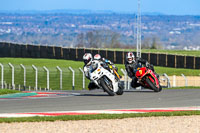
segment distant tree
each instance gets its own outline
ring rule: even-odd
[[[144,38],[144,39],[141,46],[142,49],[149,49],[151,45],[151,38]]]
[[[78,35],[77,40],[78,44],[77,42],[76,47],[84,47],[84,33],[82,33]]]
[[[161,43],[159,38],[158,37],[154,37],[152,40],[152,44],[150,48],[151,49],[162,49],[163,47]]]
[[[113,48],[118,48],[120,43],[119,42],[120,35],[117,33],[113,32],[111,35],[111,40],[110,47]]]
[[[151,44],[151,49],[157,49],[157,45],[156,38],[153,38],[152,45]]]

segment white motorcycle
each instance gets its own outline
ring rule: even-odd
[[[115,94],[120,95],[124,94],[123,93],[123,88],[121,84],[118,82],[121,80],[117,79],[116,80],[116,76],[108,70],[103,67],[100,61],[96,60],[94,60],[91,65],[89,69],[89,72],[90,80],[95,83],[98,87],[103,89],[105,91],[111,96],[114,96]]]

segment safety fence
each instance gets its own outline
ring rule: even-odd
[[[86,89],[86,86],[89,82],[85,77],[84,73],[82,69],[83,68],[76,69],[69,67],[66,68],[57,66],[56,68],[52,67],[48,67],[48,68],[44,66],[42,67],[38,67],[34,65],[30,66],[24,65],[22,64],[18,65],[14,65],[10,63],[8,64],[2,64],[0,63],[1,70],[0,71],[1,75],[0,80],[1,81],[0,85],[2,89],[4,88],[22,90],[36,90],[34,91],[45,90],[47,91],[52,90],[77,90]]]
[[[0,80],[0,86],[2,89],[7,88],[5,89],[27,90],[43,91],[56,90],[82,90],[87,89],[87,86],[89,82],[89,80],[85,78],[84,72],[83,72],[82,68],[62,67],[57,66],[56,68],[52,67],[45,67],[47,66],[39,67],[34,65],[30,66],[21,64],[19,65],[14,65],[10,63],[6,64],[1,64],[0,62],[0,68],[1,66],[0,73],[1,73]],[[161,86],[166,87],[191,86],[200,86],[200,76],[192,77],[187,77],[182,74],[181,76],[169,76],[166,74],[162,74],[160,77]],[[123,77],[121,81],[123,83],[125,91],[126,90],[135,89],[139,89],[137,88],[132,88],[130,84],[132,80],[128,77],[127,72],[123,69],[119,70],[123,73]]]
[[[125,62],[125,57],[127,53],[127,51],[120,51],[101,49],[95,49],[75,48],[68,48],[53,46],[48,46],[32,45],[26,44],[28,45],[21,44],[17,44],[4,42],[0,42],[0,57],[12,57],[33,58],[39,58],[60,59],[64,59],[69,60],[82,61],[83,54],[88,52],[93,54],[94,55],[98,53],[102,55],[102,57],[106,58],[117,64],[124,64]],[[200,69],[200,57],[191,56],[175,55],[168,54],[154,53],[142,53],[141,55],[143,59],[145,59],[152,64],[156,66],[170,67],[175,68],[181,68],[196,69]]]

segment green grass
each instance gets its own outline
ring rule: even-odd
[[[141,52],[144,53],[158,53],[167,54],[180,55],[193,56],[200,57],[200,50],[193,50],[189,51],[188,49],[188,51],[184,50],[168,50],[154,49],[142,49]],[[108,50],[115,51],[113,50],[120,51],[124,51],[128,52],[129,51],[136,52],[136,49],[121,49],[115,48],[117,49],[106,49]]]
[[[46,73],[44,69],[43,70],[43,66],[45,66],[49,69],[50,73],[50,88],[53,89],[60,89],[59,83],[59,76],[60,78],[59,72],[56,68],[56,66],[59,66],[63,71],[63,89],[67,90],[71,90],[72,88],[72,73],[69,69],[68,67],[71,66],[75,71],[75,89],[77,90],[81,90],[82,88],[82,74],[79,69],[79,68],[83,68],[83,62],[77,61],[62,60],[50,59],[41,59],[21,58],[0,58],[0,64],[1,62],[4,66],[5,71],[4,76],[4,80],[5,80],[7,84],[11,84],[11,69],[8,65],[9,62],[13,64],[15,68],[15,83],[17,88],[19,84],[23,87],[23,70],[20,66],[20,64],[23,64],[27,69],[27,75],[26,73],[27,79],[26,86],[31,86],[32,90],[35,85],[35,73],[31,65],[35,65],[38,69],[39,73],[38,82],[39,80],[38,87],[39,87],[43,88],[42,89],[46,88]],[[155,67],[155,71],[159,74],[161,74],[165,73],[169,76],[174,75],[181,76],[179,75],[183,74],[186,76],[199,76],[200,72],[200,70],[192,69],[179,69],[163,67]],[[121,64],[116,64],[119,70],[120,75],[123,75],[121,71],[120,70],[121,68],[125,69],[125,66]],[[86,78],[86,88],[87,90],[87,85],[89,82]]]
[[[84,64],[82,63],[84,62],[75,61],[65,60],[47,59],[43,59],[27,58],[0,58],[0,63],[9,63],[9,62],[13,64],[20,65],[18,64],[22,64],[26,66],[26,65],[30,65],[34,64],[36,66],[41,67],[45,66],[50,67],[54,67],[58,66],[63,67],[67,67],[71,66],[73,68],[77,68],[81,67],[82,68]]]
[[[2,89],[0,89],[0,95],[10,94],[15,93],[22,93],[20,91],[16,90]]]
[[[181,76],[181,74],[184,74],[186,76],[200,76],[200,70],[198,69],[190,69],[176,68],[162,67],[156,67],[155,65],[155,70],[158,74],[162,74],[165,73],[169,76],[176,75],[177,76]]]
[[[146,53],[150,53],[148,52],[153,53],[159,53],[168,54],[183,55],[191,56],[195,56],[199,57],[200,55],[200,50],[189,51],[183,50],[163,50],[149,49],[151,50],[147,49],[143,49],[145,50],[142,50],[142,52]]]
[[[161,112],[143,113],[139,113],[121,114],[106,114],[88,115],[68,115],[58,116],[42,117],[38,117],[14,118],[0,118],[0,123],[4,123],[19,122],[35,122],[50,121],[52,122],[57,121],[61,121],[78,120],[92,120],[109,119],[122,119],[127,118],[144,117],[151,117],[168,116],[166,117],[175,116],[185,116],[196,115],[200,115],[200,111],[176,111],[174,112]]]
[[[20,66],[20,64],[22,64],[26,67],[27,71],[27,81],[26,86],[31,86],[33,90],[33,86],[35,86],[35,73],[33,67],[32,69],[32,65],[35,65],[38,69],[38,87],[45,88],[46,88],[46,72],[43,68],[43,66],[45,66],[49,69],[50,73],[50,88],[55,89],[60,89],[60,83],[59,79],[60,75],[58,69],[57,71],[56,66],[59,66],[63,71],[63,89],[67,90],[71,90],[72,88],[72,73],[69,69],[69,65],[70,66],[75,70],[75,78],[76,76],[75,83],[75,89],[82,89],[82,74],[79,69],[80,68],[78,67],[83,68],[83,62],[72,61],[66,60],[46,59],[40,59],[22,58],[0,58],[0,63],[4,64],[5,70],[5,75],[4,77],[7,83],[11,84],[11,69],[8,65],[9,62],[13,64],[16,69],[15,72],[15,83],[18,87],[18,84],[23,85],[23,70]],[[86,86],[89,81],[87,79],[86,81]]]

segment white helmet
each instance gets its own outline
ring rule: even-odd
[[[101,58],[102,57],[98,54],[97,53],[94,57],[95,60],[100,60]]]
[[[132,52],[128,52],[126,56],[126,59],[128,63],[131,63],[135,62],[135,57],[133,53]]]
[[[89,53],[85,53],[83,57],[83,62],[84,60],[85,65],[90,65],[93,59],[92,60],[92,55]]]

